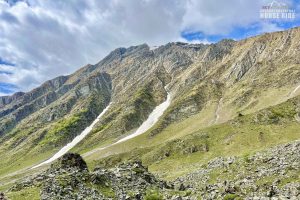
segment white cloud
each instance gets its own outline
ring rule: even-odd
[[[269,23],[265,22],[261,24],[261,28],[260,32],[263,33],[265,33],[278,31],[284,30],[276,25],[278,24],[273,23]]]
[[[193,44],[197,44],[201,43],[206,44],[211,44],[212,42],[206,39],[196,39],[188,40],[184,38],[178,38],[177,41],[180,42],[188,43]]]
[[[187,13],[191,13],[184,16],[184,23],[182,24],[182,28],[188,31],[200,31],[206,34],[227,34],[232,31],[234,27],[239,26],[247,27],[252,23],[259,20],[259,9],[261,4],[260,0],[245,1],[235,0],[229,0],[225,1],[213,0],[208,1],[190,0],[187,5]]]
[[[0,92],[0,97],[3,96],[7,96],[7,93],[4,93]]]
[[[45,81],[59,75],[72,73],[81,66],[90,63],[96,63],[110,51],[121,46],[130,46],[147,42],[150,46],[159,45],[172,41],[187,41],[181,37],[181,31],[202,32],[206,34],[227,34],[237,26],[245,26],[258,21],[260,0],[247,1],[233,0],[224,1],[186,0],[82,0],[55,0],[28,0],[24,2],[20,1],[15,4],[9,5],[5,0],[0,0],[0,58],[15,63],[16,67],[5,68],[13,74],[0,74],[0,82],[5,82],[15,84],[25,92]],[[209,43],[207,39],[191,41]],[[272,30],[271,26],[264,25],[267,30]]]
[[[8,76],[0,75],[0,82],[8,82],[16,84],[23,90],[28,90],[46,80],[62,74],[67,74],[88,63],[96,63],[110,51],[120,46],[126,46],[140,44],[146,42],[150,44],[160,44],[177,39],[180,34],[179,27],[184,14],[184,4],[179,1],[161,1],[157,0],[151,1],[141,1],[137,0],[129,1],[118,1],[114,0],[96,1],[97,0],[87,1],[82,0],[76,1],[65,1],[61,0],[57,1],[37,0],[27,1],[30,3],[19,2],[12,6],[2,0],[0,4],[0,27],[1,32],[0,44],[4,44],[0,47],[0,56],[18,65],[11,71],[15,74]]]

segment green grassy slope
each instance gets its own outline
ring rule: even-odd
[[[94,166],[99,164],[108,165],[112,165],[118,162],[129,159],[137,159],[141,158],[144,163],[149,166],[150,170],[167,179],[171,179],[194,170],[198,167],[214,157],[221,156],[241,156],[250,154],[273,146],[279,144],[299,139],[300,137],[300,123],[295,119],[295,115],[298,114],[300,107],[300,95],[283,103],[262,110],[254,113],[241,116],[227,122],[209,127],[205,127],[201,128],[201,121],[202,117],[199,115],[170,126],[157,135],[152,137],[147,133],[125,142],[94,153],[86,157],[89,165]]]

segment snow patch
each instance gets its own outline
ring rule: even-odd
[[[290,93],[289,97],[292,97],[295,93],[296,95],[296,93],[300,88],[300,84]]]
[[[167,93],[167,98],[164,102],[159,105],[151,112],[146,121],[143,122],[135,132],[121,139],[114,143],[104,147],[95,149],[83,155],[84,156],[88,156],[96,152],[107,148],[119,143],[126,141],[144,133],[154,126],[155,124],[163,114],[165,111],[169,106],[171,102],[171,95],[168,91]],[[168,84],[166,87],[165,85],[165,90],[167,91]]]
[[[156,49],[160,47],[161,46],[151,46],[149,47],[151,51]]]
[[[52,162],[62,156],[66,153],[76,145],[88,135],[92,130],[95,125],[101,118],[106,112],[109,108],[111,104],[111,102],[100,114],[92,123],[91,125],[87,127],[77,136],[69,143],[62,148],[54,155],[49,159],[31,168],[33,169],[41,166]]]

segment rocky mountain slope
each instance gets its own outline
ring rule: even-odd
[[[215,157],[242,156],[280,144],[300,139],[299,107],[300,81],[300,27],[285,31],[265,34],[239,41],[223,40],[215,44],[206,45],[202,44],[170,43],[151,50],[147,44],[125,48],[118,48],[98,63],[94,65],[87,65],[70,75],[56,78],[27,93],[17,93],[11,96],[0,97],[0,153],[2,162],[0,164],[0,179],[14,172],[31,167],[49,158],[77,135],[94,120],[108,104],[112,103],[109,109],[83,141],[73,148],[72,151],[81,153],[91,167],[98,165],[109,167],[120,162],[139,158],[148,166],[150,171],[156,174],[162,179],[174,180],[195,170]],[[103,149],[102,148],[134,132],[147,118],[154,108],[167,98],[166,84],[171,95],[171,104],[154,126],[144,134],[122,143]]]

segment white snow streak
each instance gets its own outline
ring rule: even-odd
[[[300,88],[300,84],[290,93],[289,97],[292,97]]]
[[[95,149],[91,151],[84,154],[84,156],[88,156],[96,152],[107,148],[119,143],[126,141],[144,133],[150,129],[159,119],[163,114],[164,112],[169,106],[171,102],[171,96],[169,92],[167,92],[167,98],[164,102],[159,105],[151,112],[146,121],[144,121],[138,129],[133,133],[121,139],[114,143],[104,147]],[[167,90],[168,84],[165,88],[166,92]]]
[[[69,143],[62,148],[54,155],[49,159],[31,168],[33,169],[41,166],[52,162],[53,161],[57,159],[66,153],[71,149],[83,139],[89,134],[96,123],[99,122],[100,119],[105,113],[109,108],[111,104],[111,102],[100,114],[92,123],[91,125],[86,128],[77,136]]]

